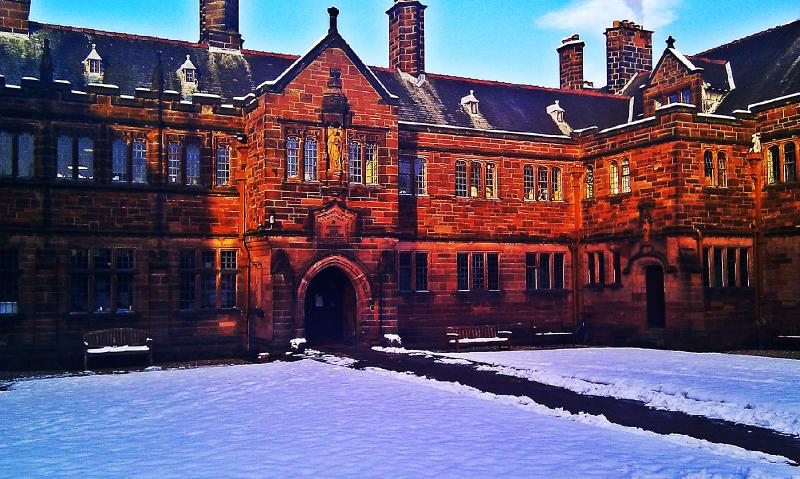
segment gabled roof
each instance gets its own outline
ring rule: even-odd
[[[800,92],[800,19],[796,21],[764,31],[706,51],[699,54],[703,58],[730,62],[733,77],[737,88],[727,95],[718,109],[717,113],[730,113],[738,109],[747,109],[748,105]]]
[[[279,76],[275,79],[266,81],[258,86],[257,95],[266,91],[275,92],[281,92],[290,83],[320,55],[328,48],[340,48],[359,71],[382,98],[390,102],[396,102],[397,97],[387,90],[372,70],[367,66],[363,62],[339,33],[336,21],[337,10],[332,6],[329,10],[332,17],[331,27],[327,35],[319,41],[304,55],[300,57]]]

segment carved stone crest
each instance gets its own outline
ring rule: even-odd
[[[322,244],[340,244],[349,243],[355,234],[357,215],[339,203],[335,203],[327,208],[314,214],[315,236],[318,242]]]

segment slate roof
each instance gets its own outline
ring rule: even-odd
[[[538,87],[477,80],[427,73],[425,82],[418,86],[403,79],[400,74],[383,69],[375,72],[389,90],[400,98],[400,119],[404,121],[474,128],[473,120],[462,107],[460,100],[472,91],[480,102],[480,113],[492,129],[558,135],[563,135],[545,110],[557,100],[565,111],[565,119],[572,128],[579,129],[595,126],[604,128],[628,122],[629,98],[594,92],[574,92]]]
[[[86,87],[83,62],[94,44],[103,61],[104,75],[103,83],[120,86],[120,94],[133,95],[135,88],[150,88],[159,50],[163,53],[165,89],[181,91],[176,72],[188,57],[197,68],[199,92],[220,95],[227,103],[256,91],[260,85],[277,79],[300,58],[296,56],[244,50],[242,55],[233,55],[210,51],[203,45],[187,42],[69,27],[31,23],[30,39],[0,34],[0,75],[4,75],[7,84],[19,85],[23,76],[38,78],[41,50],[45,39],[50,40],[56,80],[68,80],[77,91]],[[481,112],[491,129],[559,135],[560,131],[544,110],[558,99],[566,112],[566,120],[576,129],[592,126],[608,127],[627,121],[628,99],[592,92],[564,92],[559,90],[459,78],[430,74],[423,87],[416,87],[402,79],[399,73],[380,68],[372,68],[375,74],[391,93],[400,97],[400,117],[402,121],[466,127],[474,127],[473,122],[461,106],[460,100],[472,89],[481,101]]]
[[[698,56],[686,56],[696,67],[704,69],[701,73],[704,82],[708,84],[711,89],[721,91],[730,91],[735,84],[731,85],[728,76],[727,62],[723,60],[716,60],[705,58]]]
[[[229,102],[235,97],[247,95],[265,81],[275,79],[295,61],[296,56],[247,51],[240,55],[209,52],[208,48],[194,43],[99,31],[30,23],[30,39],[0,34],[0,75],[4,75],[7,84],[19,85],[22,77],[39,77],[39,63],[44,39],[50,39],[55,79],[70,81],[73,89],[85,91],[84,67],[82,63],[94,44],[103,61],[104,75],[103,83],[119,86],[122,94],[133,95],[135,88],[150,88],[159,50],[163,53],[165,89],[181,91],[176,73],[188,55],[197,68],[199,92],[219,95]]]
[[[697,56],[711,59],[729,61],[731,65],[736,89],[728,95],[718,109],[718,113],[730,113],[737,109],[747,109],[748,105],[800,92],[800,19],[790,23],[746,37],[701,53]]]

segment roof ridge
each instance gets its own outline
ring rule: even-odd
[[[703,57],[699,55],[686,55],[687,58],[691,60],[699,60],[704,61],[715,64],[725,65],[728,61]]]
[[[29,22],[45,29],[74,32],[94,35],[107,36],[137,40],[151,41],[194,48],[207,48],[208,44],[192,42],[184,40],[167,39],[167,38],[105,30],[101,30],[84,27],[78,27],[36,22]],[[241,53],[250,55],[275,57],[294,60],[300,57],[296,55],[287,54],[246,49],[242,49]]]
[[[425,73],[426,77],[430,77],[451,80],[457,80],[471,82],[479,84],[503,86],[520,88],[534,90],[539,90],[564,93],[567,94],[575,94],[588,96],[617,97],[621,99],[630,99],[627,96],[590,90],[566,90],[557,88],[540,86],[527,84],[520,84],[508,82],[492,80],[479,79],[468,77],[434,73]],[[388,68],[387,70],[391,72]]]
[[[698,53],[697,55],[705,55],[727,47],[735,45],[754,38],[763,35],[776,31],[776,30],[790,26],[796,23],[800,23],[800,19],[797,19],[790,22],[772,27],[768,29],[751,34],[718,46],[712,48]]]

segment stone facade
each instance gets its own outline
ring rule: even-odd
[[[644,118],[609,128],[585,128],[563,135],[456,127],[403,120],[400,101],[374,75],[400,70],[413,74],[423,73],[422,44],[411,44],[411,59],[393,57],[391,70],[366,67],[339,35],[333,8],[329,36],[277,78],[229,105],[213,95],[194,95],[186,102],[178,92],[159,88],[159,73],[150,87],[125,96],[107,85],[88,85],[82,94],[62,84],[25,79],[19,88],[3,88],[0,130],[12,135],[13,165],[0,181],[0,267],[17,291],[13,307],[0,314],[0,355],[23,364],[37,358],[77,358],[85,331],[122,326],[148,329],[160,358],[248,353],[288,347],[290,339],[307,336],[315,309],[324,307],[318,277],[334,268],[350,283],[342,341],[358,344],[380,344],[383,334],[400,334],[408,345],[444,346],[446,325],[497,324],[525,339],[532,329],[562,331],[586,324],[587,340],[600,344],[643,344],[716,350],[750,343],[778,331],[790,331],[800,323],[800,237],[797,181],[767,181],[767,154],[771,146],[800,145],[797,97],[777,99],[728,116],[704,114],[698,104],[655,105],[655,100],[687,85],[699,100],[698,77],[667,51],[644,89]],[[92,179],[85,179],[78,150],[72,178],[58,178],[61,137],[93,139]],[[145,181],[119,180],[116,141],[146,144]],[[399,0],[389,12],[391,41],[403,45],[405,23],[421,23],[422,5]],[[623,71],[609,83],[619,89],[636,73],[647,70],[651,60],[642,52],[630,66],[610,57],[609,69]],[[362,171],[334,168],[330,141],[333,127],[343,130],[342,155],[361,159]],[[586,103],[614,94],[583,90],[582,73],[561,86]],[[650,42],[646,31],[620,23],[608,35],[627,34],[636,42]],[[34,137],[32,174],[24,174],[23,135]],[[196,173],[189,159],[190,144],[200,151]],[[761,134],[762,151],[753,151],[753,135]],[[75,308],[86,289],[88,308]],[[707,151],[716,165],[708,176]]]

